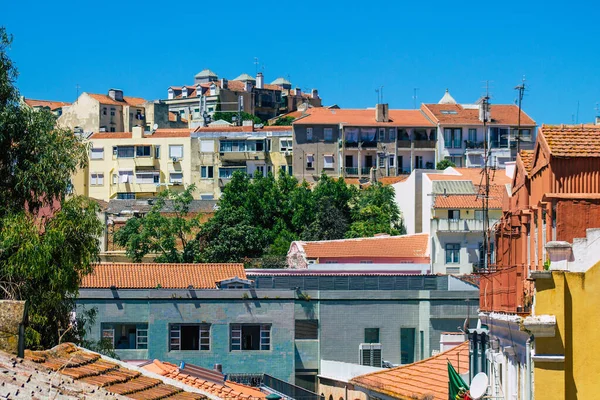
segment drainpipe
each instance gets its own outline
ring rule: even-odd
[[[526,342],[526,369],[527,377],[526,375],[527,387],[527,400],[533,400],[533,396],[532,377],[533,375],[531,359],[532,343],[532,336]]]

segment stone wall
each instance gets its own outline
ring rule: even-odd
[[[0,351],[4,351],[10,353],[17,354],[18,344],[19,324],[22,322],[25,309],[25,302],[23,301],[0,300]]]

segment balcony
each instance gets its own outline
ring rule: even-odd
[[[345,170],[347,176],[358,176],[359,174],[359,168],[355,167],[346,167]],[[360,169],[362,175],[369,175],[370,173],[370,168],[368,167],[363,167]]]
[[[398,143],[398,148],[411,148],[411,141],[409,140],[400,140],[396,143]]]
[[[480,280],[480,310],[484,312],[499,312],[515,314],[529,314],[531,309],[533,290],[533,283],[527,280],[527,267],[523,265],[504,268],[490,273],[482,274]]]
[[[159,192],[161,187],[154,183],[132,183],[128,182],[126,183],[119,183],[111,185],[111,194],[127,192],[142,193],[154,193]]]
[[[222,161],[236,161],[257,160],[265,160],[266,155],[264,151],[254,151],[252,152],[221,152],[220,157]]]
[[[136,167],[157,167],[158,165],[158,160],[153,157],[137,157],[134,159],[134,163]]]
[[[414,148],[423,149],[435,149],[436,145],[436,141],[430,140],[415,140],[414,143]]]
[[[484,142],[479,142],[475,141],[465,140],[465,145],[466,149],[482,149],[483,151],[484,146]]]
[[[483,225],[483,220],[475,219],[433,219],[432,229],[443,232],[482,232],[484,228]],[[489,226],[491,226],[497,221],[491,219],[489,221]]]

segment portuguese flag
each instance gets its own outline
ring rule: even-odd
[[[449,400],[456,400],[471,399],[468,395],[469,386],[466,384],[462,378],[454,368],[448,360],[448,368],[449,386],[448,384],[449,392]]]

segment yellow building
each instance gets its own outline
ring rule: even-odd
[[[600,389],[598,383],[598,375],[600,371],[600,332],[597,328],[600,305],[600,262],[594,264],[593,258],[598,261],[600,250],[600,229],[588,229],[587,237],[583,239],[576,239],[572,245],[565,242],[554,242],[546,248],[552,260],[549,271],[535,271],[531,273],[536,288],[534,314],[524,320],[523,327],[535,337],[532,360],[534,368],[534,398],[549,400],[594,399],[600,398]],[[555,257],[556,252],[562,253],[567,257]]]
[[[143,132],[143,127],[133,127],[132,132],[101,132],[92,134],[89,139],[90,143],[89,166],[76,175],[73,180],[74,192],[101,200],[120,199],[131,199],[153,197],[166,188],[181,190],[192,183],[191,167],[192,163],[190,129],[159,129],[153,132]],[[197,190],[194,196],[198,196]]]

